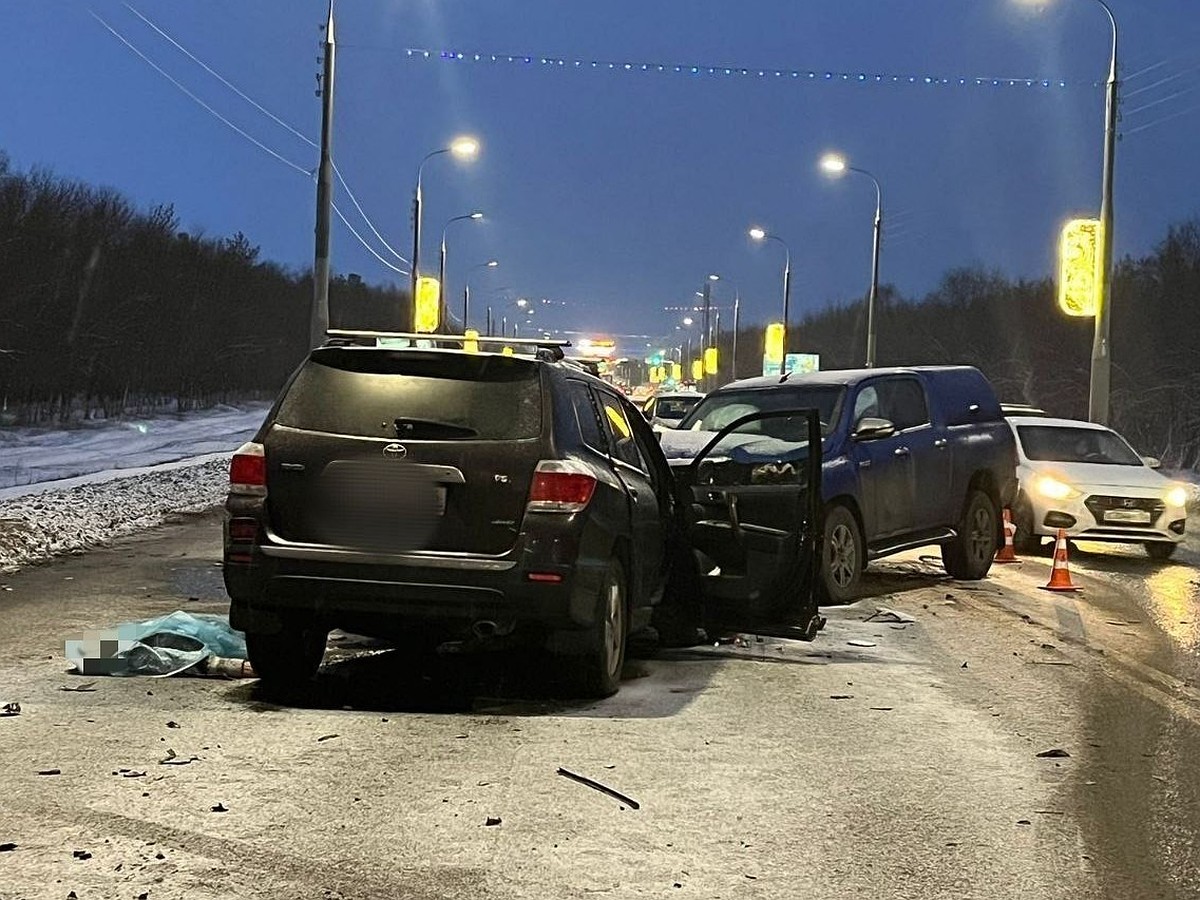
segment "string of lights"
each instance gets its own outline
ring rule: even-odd
[[[511,66],[529,69],[583,70],[621,74],[639,73],[674,76],[754,79],[765,81],[839,84],[957,87],[1005,87],[1035,89],[1102,88],[1101,81],[1071,81],[1059,78],[969,75],[948,76],[944,75],[741,66],[737,65],[692,64],[559,57],[536,54],[519,54],[466,51],[447,49],[405,48],[404,57],[412,60]]]

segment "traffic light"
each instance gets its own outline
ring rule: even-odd
[[[419,333],[432,333],[436,331],[440,323],[440,285],[438,279],[430,277],[421,277],[417,279],[416,294],[414,301],[414,330]]]
[[[1060,245],[1060,272],[1058,302],[1061,310],[1067,315],[1077,317],[1093,317],[1097,315],[1102,277],[1100,267],[1103,226],[1099,220],[1086,219],[1068,221],[1063,230]]]

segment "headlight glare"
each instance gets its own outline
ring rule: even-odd
[[[1177,485],[1170,488],[1167,492],[1165,497],[1165,501],[1168,506],[1181,508],[1186,506],[1188,495],[1187,491],[1182,485]]]
[[[1069,485],[1051,476],[1042,476],[1037,479],[1036,488],[1041,495],[1052,500],[1064,500],[1080,496],[1080,492]]]

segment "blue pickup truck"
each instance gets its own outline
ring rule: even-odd
[[[802,409],[818,409],[821,422],[823,523],[819,595],[824,602],[843,603],[857,596],[862,571],[870,560],[923,545],[940,544],[945,571],[957,579],[973,580],[985,577],[1003,535],[1000,511],[1011,503],[1017,490],[1015,443],[991,385],[977,368],[956,366],[832,371],[737,381],[708,394],[675,429],[662,432],[661,443],[669,461],[680,465],[697,453],[713,435],[743,417],[756,413]],[[807,456],[805,419],[786,416],[753,420],[723,440],[742,455],[757,454],[763,459]]]

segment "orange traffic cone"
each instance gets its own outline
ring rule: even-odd
[[[1051,576],[1049,583],[1041,588],[1045,590],[1060,592],[1075,592],[1081,590],[1071,582],[1068,565],[1067,554],[1067,542],[1065,530],[1059,528]]]
[[[993,562],[1002,564],[1020,562],[1015,553],[1014,540],[1016,528],[1012,520],[1011,511],[1007,508],[1003,511],[1005,543],[998,551]]]

